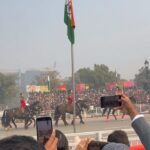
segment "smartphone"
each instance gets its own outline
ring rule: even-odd
[[[45,145],[52,133],[53,128],[52,125],[52,121],[51,117],[38,117],[40,118],[36,118],[36,123],[37,135],[37,139],[38,143]]]
[[[117,107],[121,106],[122,102],[121,101],[121,95],[115,95],[113,96],[104,96],[100,98],[100,100],[101,108],[112,107]]]

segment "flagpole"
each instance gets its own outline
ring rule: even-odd
[[[73,47],[74,49],[73,44],[71,44],[71,57],[72,71],[72,82],[73,96],[73,129],[75,134],[76,132],[76,125],[75,121],[76,115],[76,106],[75,93],[75,82],[74,69],[74,51]]]
[[[72,0],[66,0],[65,4],[64,17],[64,21],[67,26],[67,31],[68,39],[70,40],[71,44],[71,59],[72,75],[72,82],[73,98],[73,125],[74,133],[76,133],[76,129],[75,120],[76,114],[75,110],[76,112],[75,106],[76,108],[75,93],[75,84],[74,69],[74,52],[73,48],[74,40],[74,34],[75,24],[74,15],[73,11]]]
[[[50,92],[50,78],[48,74],[48,92]]]

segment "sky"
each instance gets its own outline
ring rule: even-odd
[[[112,71],[116,71],[120,74],[122,78],[128,79],[132,79],[138,71],[144,64],[145,59],[150,60],[150,8],[149,10],[150,0],[111,0],[113,1],[105,0],[73,0],[75,19],[76,24],[75,33],[74,58],[76,72],[79,68],[88,67],[93,68],[94,64],[106,64]],[[0,70],[21,70],[22,72],[29,69],[37,69],[48,68],[57,70],[60,73],[61,77],[71,76],[71,56],[70,43],[67,37],[67,29],[64,23],[64,8],[65,0],[0,0]]]

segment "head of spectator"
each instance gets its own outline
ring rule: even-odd
[[[53,130],[52,134],[46,144],[44,145],[39,144],[35,139],[29,136],[17,135],[10,136],[2,139],[0,141],[0,150],[55,150],[57,149],[57,145],[58,139],[56,137],[55,131]]]
[[[121,143],[117,143],[109,142],[111,143],[97,141],[93,141],[89,138],[82,138],[78,144],[77,145],[75,149],[76,150],[129,150],[129,147],[126,145]]]
[[[44,146],[39,144],[38,143],[36,140],[29,136],[14,135],[14,136],[7,137],[3,139],[0,140],[0,150],[45,150]]]
[[[107,142],[93,141],[91,141],[88,145],[88,146],[87,150],[101,150],[107,143]]]
[[[127,145],[119,143],[111,143],[111,142],[107,144],[101,149],[104,150],[129,150],[129,147]]]
[[[117,130],[108,135],[107,141],[110,142],[118,143],[127,144],[125,145],[130,146],[129,140],[127,135],[125,131],[121,130]]]
[[[69,150],[69,146],[68,141],[66,137],[60,130],[56,130],[55,133],[56,131],[56,136],[58,140],[57,146],[57,150]]]

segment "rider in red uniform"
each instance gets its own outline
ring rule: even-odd
[[[20,108],[23,113],[24,111],[24,110],[26,106],[26,101],[22,95],[22,93],[20,93]]]
[[[72,105],[73,101],[73,96],[71,90],[69,90],[68,92],[67,101],[68,99],[68,104],[71,105]]]
[[[68,104],[72,106],[73,108],[73,100],[74,102],[72,91],[70,89],[68,92],[67,101],[68,99]],[[82,111],[83,111],[79,103],[77,101],[76,104],[81,112]]]

